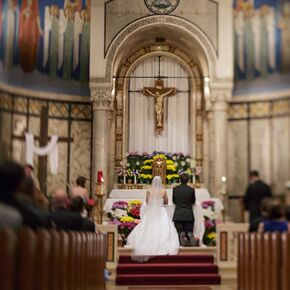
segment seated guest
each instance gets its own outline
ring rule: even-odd
[[[41,207],[43,209],[48,210],[49,208],[49,202],[47,198],[41,191],[39,182],[37,178],[35,177],[34,172],[34,168],[33,166],[29,164],[25,164],[24,167],[25,175],[33,180],[34,188],[34,198],[33,198],[37,204],[37,207]]]
[[[87,202],[89,198],[88,193],[88,192],[85,186],[86,180],[86,178],[82,176],[79,176],[76,181],[76,186],[74,186],[71,190],[71,197],[72,199],[78,196],[82,197],[84,200],[85,201]]]
[[[5,228],[10,228],[16,230],[22,227],[23,223],[23,220],[21,214],[14,208],[5,204],[0,202],[0,230],[4,229]]]
[[[82,231],[82,218],[80,214],[75,213],[68,210],[69,204],[69,199],[66,192],[62,189],[58,189],[53,193],[51,202],[52,210],[51,217],[53,222],[57,229],[69,230],[76,231]]]
[[[260,223],[259,226],[258,231],[261,232],[285,232],[290,230],[288,223],[283,217],[283,209],[281,205],[276,203],[274,203],[269,206],[268,215],[267,214],[268,218],[266,221]]]
[[[21,183],[24,179],[24,175],[25,176],[23,167],[17,163],[9,160],[5,160],[0,163],[0,185],[1,189],[0,198],[0,202],[10,206],[18,210],[21,215],[23,219],[23,224],[30,227],[34,229],[45,226],[47,226],[47,222],[49,221],[49,215],[38,211],[34,208],[26,203],[17,199],[17,194]]]
[[[90,231],[95,232],[95,224],[89,219],[84,216],[83,213],[86,212],[85,208],[85,204],[83,198],[79,196],[80,197],[76,197],[71,200],[71,205],[70,207],[71,211],[76,213],[82,216],[82,229],[85,231]]]
[[[256,232],[258,231],[258,227],[260,223],[265,221],[269,218],[267,216],[268,212],[268,208],[270,205],[272,201],[273,204],[273,200],[271,198],[267,197],[268,198],[264,198],[261,202],[261,214],[260,216],[255,218],[251,220],[249,230],[249,232]]]

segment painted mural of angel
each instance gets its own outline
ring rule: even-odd
[[[59,8],[57,5],[45,6],[45,21],[44,34],[43,63],[43,67],[45,67],[49,61],[49,75],[52,77],[56,77],[58,68],[58,58],[59,36]]]
[[[16,0],[6,0],[8,1],[3,1],[2,5],[2,14],[1,16],[2,26],[3,56],[4,68],[7,69],[11,67],[13,63],[13,58],[15,50],[16,45],[15,40],[18,33],[19,10],[18,3]]]
[[[243,72],[245,68],[244,65],[244,23],[243,12],[235,9],[234,12],[234,23],[235,51],[235,63],[239,69]]]
[[[74,23],[74,49],[73,66],[73,70],[77,70],[76,69],[79,63],[79,59],[80,43],[80,36],[82,32],[83,22],[83,18],[82,18],[80,13],[79,12],[75,12]]]
[[[59,28],[58,47],[58,69],[62,69],[61,68],[63,64],[64,44],[64,36],[67,24],[67,19],[64,13],[64,9],[60,9],[59,14]]]
[[[73,9],[71,8],[66,8],[64,12],[64,15],[66,19],[66,25],[64,35],[64,39],[63,60],[63,76],[62,74],[63,79],[67,80],[71,79],[72,74],[72,70],[73,62],[72,64],[73,54],[74,34],[74,18],[75,14]]]
[[[81,12],[81,15],[83,22],[81,37],[80,58],[80,81],[87,81],[88,79],[89,64],[90,46],[90,11],[87,9]]]

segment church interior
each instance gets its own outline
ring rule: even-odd
[[[290,0],[0,0],[0,290],[80,289],[139,290],[150,289],[241,290],[290,290]],[[153,255],[142,262],[134,260],[134,248],[128,244],[128,236],[144,219],[153,177],[160,176],[168,201],[163,207],[171,221],[177,206],[173,192],[187,175],[187,185],[195,189],[195,203],[191,205],[194,218],[193,231],[184,237],[178,232],[180,245],[177,255]]]

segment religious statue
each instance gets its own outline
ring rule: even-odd
[[[155,112],[155,129],[159,134],[163,131],[164,127],[163,116],[164,118],[164,107],[163,105],[164,101],[164,97],[168,96],[172,96],[176,94],[176,89],[174,88],[164,88],[163,85],[163,81],[161,80],[157,80],[156,82],[156,86],[152,88],[148,87],[144,87],[143,90],[143,94],[147,96],[153,96],[155,100],[155,106],[154,104]]]

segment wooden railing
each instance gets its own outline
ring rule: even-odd
[[[92,289],[97,290],[105,290],[104,270],[106,259],[106,237],[102,234],[73,232],[39,230],[35,232],[29,229],[23,229],[16,233],[11,230],[4,230],[0,232],[0,290],[88,290]]]
[[[281,234],[277,233],[267,233],[263,234],[259,233],[240,233],[238,238],[239,242],[238,253],[238,290],[290,290],[290,233],[285,233]]]

